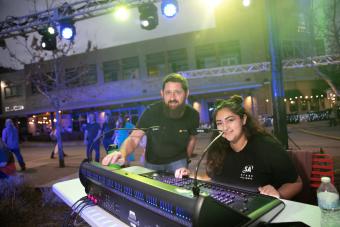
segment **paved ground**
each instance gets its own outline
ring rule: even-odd
[[[27,171],[18,173],[23,175],[29,184],[35,187],[48,187],[57,182],[77,177],[79,165],[85,156],[85,145],[82,144],[82,141],[76,142],[64,142],[64,152],[68,155],[65,159],[66,168],[58,168],[58,159],[50,159],[50,154],[53,145],[50,143],[40,143],[26,142],[21,145],[22,153],[26,162]],[[297,148],[296,145],[303,149],[317,151],[321,148],[325,151],[333,155],[335,162],[335,170],[338,175],[340,175],[340,124],[336,127],[329,127],[327,121],[323,121],[319,122],[307,122],[294,125],[289,125],[288,130],[290,139],[292,139],[289,144],[291,148]],[[193,170],[201,154],[209,141],[209,134],[200,134],[198,137],[198,143],[195,150],[196,157],[192,159],[191,168]],[[137,161],[141,153],[141,149],[136,152]],[[340,177],[337,177],[336,184],[340,186]],[[138,161],[132,163],[138,165]],[[202,172],[204,167],[200,168]],[[104,151],[102,147],[102,155]]]

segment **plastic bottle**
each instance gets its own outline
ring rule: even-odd
[[[318,206],[320,207],[321,211],[321,227],[339,227],[340,225],[340,213],[339,198],[339,194],[337,190],[334,185],[330,182],[330,178],[328,177],[322,177],[321,179],[321,183],[317,191]]]

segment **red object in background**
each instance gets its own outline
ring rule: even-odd
[[[310,180],[310,185],[311,187],[316,189],[320,186],[321,182],[321,177],[326,176],[330,177],[332,184],[334,184],[334,162],[332,156],[328,154],[312,154],[312,168]]]

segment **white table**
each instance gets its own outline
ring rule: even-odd
[[[289,222],[300,221],[310,226],[315,227],[320,227],[321,214],[320,209],[316,206],[311,205],[287,200],[282,200],[286,205],[285,209],[271,222]],[[129,226],[119,220],[103,209],[98,206],[93,206],[84,209],[81,213],[82,218],[89,224],[92,226],[118,227],[125,226]],[[78,178],[66,181],[57,183],[53,185],[53,190],[56,195],[62,199],[65,203],[71,207],[78,199],[86,195],[84,188],[80,182]]]

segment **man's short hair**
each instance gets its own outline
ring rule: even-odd
[[[181,75],[177,73],[172,73],[164,77],[162,86],[162,90],[164,90],[165,86],[166,83],[171,82],[176,82],[180,83],[184,91],[187,92],[188,90],[188,82],[186,78]]]

